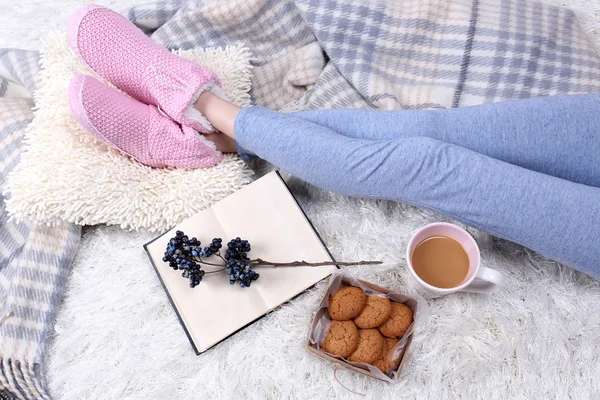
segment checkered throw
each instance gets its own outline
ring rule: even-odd
[[[0,398],[37,399],[49,399],[44,378],[44,355],[46,343],[52,332],[54,317],[65,286],[69,266],[74,255],[80,236],[80,228],[66,223],[55,227],[51,227],[8,221],[4,201],[0,203]],[[34,105],[30,95],[33,91],[38,70],[38,55],[34,52],[15,50],[0,50],[0,189],[3,190],[7,176],[19,160],[23,132],[32,118],[31,109]]]
[[[600,92],[600,60],[569,10],[543,5],[531,0],[201,0],[194,1],[168,0],[133,8],[127,16],[156,41],[170,48],[214,47],[240,43],[251,49],[254,57],[253,98],[255,103],[272,108],[334,108],[409,109],[448,108],[540,96]],[[48,398],[43,371],[44,348],[52,329],[54,315],[64,287],[69,265],[76,249],[80,233],[79,227],[66,224],[51,228],[7,221],[3,201],[0,205],[0,397]],[[14,50],[0,50],[0,187],[18,160],[23,130],[31,119],[32,94],[38,69],[38,53]]]
[[[152,38],[168,47],[220,46],[240,41],[253,51],[255,65],[253,87],[254,100],[258,104],[277,109],[292,101],[302,100],[309,109],[330,108],[415,109],[432,108],[448,108],[540,96],[596,92],[600,89],[600,59],[578,24],[573,12],[567,9],[544,5],[532,0],[266,0],[221,0],[217,1],[192,1],[182,5],[170,3],[169,13],[180,7],[168,20],[143,8],[135,8],[128,13],[132,20],[142,22],[147,30],[155,29]]]

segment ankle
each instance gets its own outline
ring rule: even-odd
[[[200,95],[194,104],[194,108],[200,112],[212,125],[217,130],[223,133],[233,139],[235,139],[234,128],[235,119],[241,108],[231,103],[208,91],[206,91]]]
[[[210,102],[212,102],[217,96],[209,91],[204,91],[198,98],[194,104],[194,108],[195,108],[203,114],[205,115],[205,112]]]

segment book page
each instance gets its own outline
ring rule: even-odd
[[[202,352],[328,276],[335,270],[335,266],[309,267],[282,267],[260,266],[254,267],[261,277],[248,288],[240,288],[238,283],[230,285],[226,272],[205,275],[200,285],[193,289],[189,288],[189,281],[181,277],[181,271],[171,269],[162,259],[167,245],[177,230],[182,230],[190,237],[196,236],[205,246],[215,237],[223,238],[223,256],[228,241],[236,237],[240,237],[249,241],[253,248],[248,255],[251,259],[259,258],[275,262],[304,261],[314,262],[331,261],[329,254],[278,174],[272,172],[185,221],[147,246],[148,251],[185,326],[198,351]],[[214,256],[206,260],[219,264],[223,261]],[[207,272],[219,267],[204,266]]]
[[[215,237],[222,237],[225,243],[227,236],[211,209],[207,209],[185,221],[147,246],[149,252],[172,300],[186,328],[198,351],[202,352],[229,335],[267,312],[269,308],[256,287],[252,287],[244,289],[229,284],[229,280],[225,272],[205,275],[199,285],[193,289],[189,287],[189,280],[182,278],[182,271],[174,270],[166,263],[162,259],[169,240],[174,236],[177,230],[181,230],[190,237],[196,236],[204,245],[209,243]],[[206,260],[216,263],[221,263],[220,258],[214,256]],[[207,273],[219,267],[204,266]]]
[[[275,262],[305,261],[312,262],[332,261],[328,253],[291,194],[279,176],[274,171],[213,206],[213,210],[228,238],[240,237],[249,241],[252,247],[249,257],[253,259],[258,258]],[[253,269],[260,274],[260,278],[252,284],[251,288],[257,288],[271,309],[275,308],[331,274],[337,268],[333,266],[309,267],[280,267],[258,266]]]

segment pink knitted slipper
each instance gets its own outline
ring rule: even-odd
[[[183,125],[189,126],[202,133],[214,132],[212,125],[192,106],[203,91],[208,90],[225,99],[227,98],[215,73],[209,69],[175,55],[152,41],[140,30],[124,17],[109,9],[96,5],[88,5],[79,9],[71,16],[68,26],[68,38],[71,47],[91,69],[123,91],[144,103],[157,106],[174,120]]]
[[[91,76],[79,75],[72,80],[69,91],[69,100],[70,108],[77,121],[82,127],[104,143],[114,146],[142,163],[152,167],[170,167],[198,168],[213,166],[223,159],[222,154],[215,149],[212,143],[190,128],[182,128],[170,119],[162,115],[156,107],[141,103],[105,85]]]

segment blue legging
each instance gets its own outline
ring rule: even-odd
[[[353,196],[400,201],[432,210],[497,236],[519,243],[553,259],[598,278],[600,272],[600,95],[576,95],[525,100],[448,110],[380,111],[352,110],[328,110],[283,114],[259,107],[250,107],[241,111],[235,122],[236,139],[241,147],[308,182],[329,190]]]

